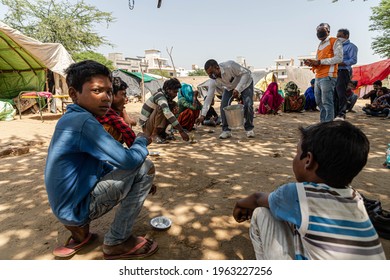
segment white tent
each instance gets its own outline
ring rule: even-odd
[[[43,43],[37,40],[23,34],[0,21],[0,78],[1,82],[0,89],[0,98],[13,98],[21,91],[30,90],[41,91],[45,89],[47,70],[51,70],[54,74],[55,86],[55,94],[67,94],[67,89],[64,72],[67,67],[74,62],[71,56],[61,44],[57,43]]]
[[[286,66],[287,75],[288,77],[288,81],[292,81],[296,83],[302,94],[303,93],[304,93],[306,89],[310,86],[310,82],[315,76],[315,75],[310,69],[304,68],[294,67],[290,66]]]

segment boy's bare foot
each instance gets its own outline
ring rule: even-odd
[[[81,227],[77,226],[69,226],[65,225],[65,229],[66,227],[72,234],[72,239],[78,243],[80,243],[84,241],[89,235],[89,224],[86,225]]]

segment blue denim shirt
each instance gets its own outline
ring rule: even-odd
[[[44,178],[49,201],[52,210],[55,215],[63,224],[80,226],[88,222],[90,198],[90,192],[101,178],[115,168],[130,170],[138,169],[145,160],[148,154],[147,145],[147,139],[143,137],[137,137],[130,149],[126,148],[105,131],[103,127],[90,112],[75,104],[67,106],[67,112],[60,119],[57,124],[48,150]]]

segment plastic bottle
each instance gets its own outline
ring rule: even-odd
[[[390,169],[390,144],[389,142],[388,147],[386,153],[386,157],[385,161],[383,165],[388,168]]]

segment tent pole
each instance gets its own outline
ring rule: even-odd
[[[145,103],[145,96],[144,81],[144,75],[142,67],[141,68],[141,73],[142,77],[141,84],[141,89],[142,103]]]

